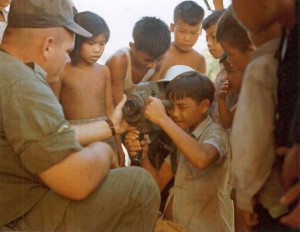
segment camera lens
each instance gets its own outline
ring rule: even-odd
[[[126,101],[124,105],[124,113],[128,115],[134,115],[139,112],[140,108],[139,104],[137,104],[139,103],[134,100],[136,99],[130,99]]]

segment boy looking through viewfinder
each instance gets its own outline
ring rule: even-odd
[[[174,221],[182,226],[189,231],[194,232],[201,230],[209,232],[220,231],[233,231],[233,203],[230,197],[231,186],[228,183],[229,173],[230,151],[226,131],[219,125],[214,123],[207,114],[214,95],[214,86],[208,77],[194,71],[182,73],[167,84],[166,97],[173,105],[168,116],[163,105],[159,99],[153,97],[149,97],[147,106],[145,108],[144,115],[147,119],[161,127],[177,147],[177,151],[174,156],[168,156],[164,161],[159,170],[156,170],[151,164],[148,157],[148,143],[144,140],[140,143],[138,139],[139,135],[139,131],[135,128],[131,128],[130,132],[126,135],[125,142],[131,156],[134,156],[138,150],[142,150],[143,158],[141,162],[141,166],[150,172],[161,190],[165,187],[168,182],[174,177],[174,185],[171,189],[163,215],[165,219]],[[172,168],[175,164],[176,173],[173,173]]]

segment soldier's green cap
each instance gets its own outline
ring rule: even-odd
[[[90,33],[74,22],[73,6],[71,0],[13,0],[11,4],[9,9],[8,20],[8,26],[16,28],[43,28],[60,27],[64,27],[75,33],[85,37],[92,37],[92,34]]]

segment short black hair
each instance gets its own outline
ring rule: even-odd
[[[202,27],[205,31],[206,30],[211,26],[215,24],[217,24],[217,23],[219,19],[225,11],[225,9],[220,10],[214,11],[203,20]]]
[[[144,17],[135,23],[133,30],[132,35],[136,49],[146,52],[148,55],[154,59],[156,59],[160,57],[167,51],[170,46],[171,42],[171,33],[166,23],[159,19],[155,17]]]
[[[98,15],[92,12],[88,11],[84,11],[84,12],[77,13],[74,17],[74,21],[82,27],[93,35],[93,37],[102,34],[104,34],[106,39],[106,43],[108,42],[110,35],[110,31],[104,19]],[[83,42],[89,39],[82,36],[76,34],[75,37],[75,43],[74,48],[70,55],[72,65],[77,65],[79,60],[80,60],[80,49],[82,45]]]
[[[223,41],[225,41],[233,47],[237,49],[242,52],[244,52],[248,49],[251,44],[251,42],[248,36],[247,32],[239,23],[234,17],[228,10],[226,10],[218,21],[217,31],[216,34],[216,38],[218,42]]]
[[[179,100],[187,97],[192,99],[199,103],[204,99],[208,99],[212,103],[214,99],[214,95],[215,89],[213,82],[206,76],[197,71],[189,71],[181,74],[176,77],[171,81],[167,84],[166,91],[166,98],[169,100]]]
[[[181,20],[189,25],[193,26],[198,24],[203,21],[204,15],[204,9],[196,3],[193,1],[183,1],[176,6],[174,10],[174,12],[173,19],[175,24],[177,20]]]

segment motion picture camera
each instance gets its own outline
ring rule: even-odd
[[[159,85],[154,82],[142,82],[137,85],[133,93],[127,95],[127,100],[124,105],[123,110],[123,116],[126,121],[130,124],[138,128],[140,132],[140,138],[138,139],[143,139],[144,134],[149,134],[160,129],[161,128],[157,125],[144,118],[144,109],[147,104],[147,98],[150,96],[155,97],[161,99],[163,93],[165,89],[165,85]],[[139,152],[133,159],[133,164],[139,165],[143,155]],[[167,100],[161,100],[161,101],[167,111],[171,107],[171,103]]]
[[[149,133],[155,130],[161,129],[156,125],[148,120],[144,118],[144,109],[147,104],[147,99],[149,96],[156,97],[161,99],[161,92],[159,87],[157,83],[153,82],[144,82],[137,85],[135,91],[127,96],[127,100],[124,105],[123,110],[123,114],[124,118],[128,123],[138,127],[141,133]],[[171,108],[171,103],[166,100],[160,100],[166,109]]]

